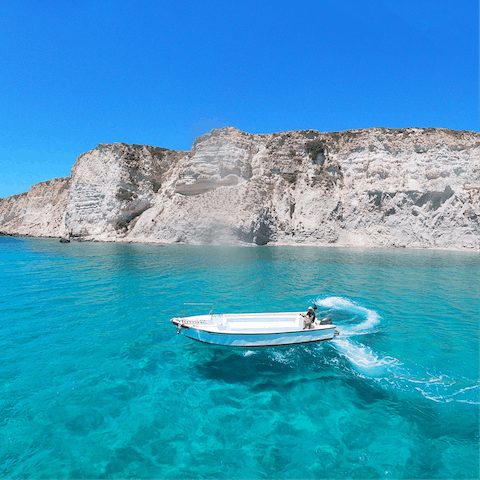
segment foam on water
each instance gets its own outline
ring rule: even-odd
[[[429,400],[440,403],[448,403],[452,402],[465,403],[475,405],[480,405],[480,383],[471,385],[472,381],[461,377],[453,378],[446,374],[441,374],[438,376],[429,376],[428,372],[420,372],[416,374],[408,370],[396,374],[393,378],[385,378],[384,380],[397,388],[406,391],[416,391]],[[470,384],[468,387],[463,387],[466,381]]]
[[[465,388],[461,387],[465,380],[452,378],[447,374],[432,373],[418,364],[408,366],[393,356],[376,351],[369,346],[351,337],[374,335],[381,330],[382,317],[375,310],[367,308],[348,298],[335,296],[323,298],[317,298],[315,302],[322,316],[332,316],[339,315],[344,319],[339,321],[333,320],[340,332],[340,336],[333,339],[332,343],[340,356],[348,360],[356,374],[373,381],[386,389],[392,389],[405,392],[416,392],[431,401],[443,403],[456,402],[476,405],[480,404],[479,394],[480,390],[480,385],[471,385]],[[268,351],[268,355],[271,360],[285,365],[294,365],[298,359],[298,353],[293,349],[274,349]],[[258,350],[249,350],[242,353],[245,357],[256,354]],[[331,364],[337,363],[337,359],[330,359]],[[321,345],[319,355],[324,354]]]
[[[441,258],[433,252],[367,251],[309,248],[221,248],[181,245],[158,248],[154,246],[81,243],[60,244],[54,240],[0,238],[0,379],[0,478],[476,478],[479,470],[478,347],[478,255],[442,254]],[[214,302],[219,311],[297,311],[307,307],[307,300],[328,289],[332,293],[318,298],[319,316],[330,316],[342,334],[331,341],[298,346],[238,349],[205,345],[177,334],[170,321],[185,301]],[[456,317],[455,325],[443,319]]]
[[[398,371],[398,367],[402,364],[399,360],[389,356],[382,356],[378,353],[376,353],[369,347],[347,339],[335,338],[334,343],[339,353],[347,358],[358,371],[367,376],[374,377],[378,377],[393,373]]]
[[[373,310],[362,306],[355,302],[347,298],[332,296],[334,297],[321,298],[317,298],[314,303],[326,311],[321,312],[325,315],[340,311],[351,315],[351,320],[353,321],[357,318],[362,319],[359,323],[348,325],[342,325],[339,329],[343,337],[344,336],[348,336],[361,335],[375,332],[374,328],[380,323],[381,319],[380,315]]]
[[[472,385],[461,389],[458,384],[462,385],[462,379],[453,379],[446,374],[431,373],[418,364],[408,367],[399,360],[389,355],[376,352],[370,347],[350,338],[354,336],[373,334],[379,331],[382,318],[378,313],[347,298],[334,296],[325,298],[316,298],[315,303],[321,310],[323,315],[330,315],[338,313],[348,316],[346,320],[338,322],[339,337],[335,337],[333,342],[339,354],[346,358],[360,375],[371,378],[386,388],[391,387],[405,391],[416,391],[426,398],[436,402],[456,402],[480,405],[479,397],[480,385]]]

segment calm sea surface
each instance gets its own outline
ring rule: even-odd
[[[273,247],[160,246],[83,243],[60,244],[57,240],[1,238],[0,243],[0,478],[235,478],[239,479],[286,478],[427,478],[450,479],[479,477],[479,395],[480,254],[437,251],[373,250]],[[168,319],[181,314],[183,302],[213,302],[216,312],[258,312],[304,310],[315,300],[321,315],[331,316],[341,335],[332,341],[309,345],[255,349],[236,349],[203,345],[178,334]]]

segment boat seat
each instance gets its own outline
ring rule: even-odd
[[[276,316],[269,317],[249,315],[242,316],[230,315],[224,315],[224,322],[273,322],[277,323],[278,322],[289,322],[298,323],[298,316],[286,316],[282,317]]]
[[[277,318],[275,326],[274,324],[268,325],[268,324],[262,328],[259,328],[259,322],[249,321],[251,322],[243,321],[238,322],[236,321],[231,321],[227,322],[227,329],[235,330],[270,331],[277,331],[281,330],[288,331],[295,331],[299,330],[299,324],[293,321],[281,322],[279,322]]]

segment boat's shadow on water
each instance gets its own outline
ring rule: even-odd
[[[331,364],[335,362],[336,354],[333,348],[326,346],[306,346],[265,347],[249,349],[207,346],[196,352],[195,367],[197,374],[205,379],[232,384],[246,384],[252,391],[274,389],[289,389],[301,383],[310,381],[314,378],[320,378],[324,381],[334,380],[336,374]]]
[[[234,384],[243,384],[253,393],[268,391],[274,391],[285,394],[305,385],[311,386],[319,383],[326,388],[328,384],[333,389],[344,388],[351,393],[351,401],[362,409],[368,409],[377,404],[390,405],[399,401],[394,391],[386,390],[370,379],[356,374],[347,361],[341,358],[333,344],[326,343],[296,346],[249,349],[206,346],[198,351],[198,344],[192,346],[193,361],[195,373],[206,380]]]
[[[401,389],[385,388],[373,379],[358,373],[330,341],[317,344],[267,348],[247,349],[203,345],[200,349],[197,342],[187,347],[192,373],[207,381],[211,381],[233,385],[244,385],[251,393],[274,392],[287,396],[299,390],[314,402],[318,401],[318,396],[330,395],[334,392],[341,392],[359,410],[390,412],[390,414],[413,419],[420,430],[424,424],[434,421],[440,424],[442,420],[437,418],[436,405],[421,396],[416,396],[413,402]],[[461,431],[458,438],[463,438]]]

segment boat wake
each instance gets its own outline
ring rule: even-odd
[[[338,352],[350,362],[357,372],[363,375],[373,377],[380,377],[389,374],[395,374],[402,364],[398,359],[390,356],[382,356],[374,351],[368,346],[351,339],[351,337],[375,333],[379,331],[381,320],[381,316],[375,311],[360,305],[352,300],[342,297],[315,298],[315,303],[320,311],[319,316],[331,316],[333,321],[337,326],[340,336],[334,338],[334,344]]]
[[[429,400],[444,403],[455,401],[460,403],[479,404],[480,384],[465,378],[453,378],[449,375],[430,371],[423,366],[414,363],[409,367],[397,358],[376,352],[370,347],[351,337],[369,334],[373,334],[380,331],[382,319],[378,313],[349,299],[341,297],[327,297],[314,300],[322,316],[331,316],[334,323],[338,325],[340,336],[335,338],[332,342],[339,354],[349,362],[356,374],[373,380],[385,388],[392,388],[402,391],[416,391]]]
[[[358,372],[366,376],[373,377],[382,377],[391,374],[396,374],[402,364],[398,359],[390,356],[382,356],[374,351],[368,346],[347,339],[335,338],[334,344],[340,354],[346,358]]]
[[[361,335],[374,333],[380,323],[381,319],[380,315],[375,311],[362,306],[351,300],[343,297],[329,297],[325,298],[318,298],[314,301],[320,311],[322,316],[336,315],[341,314],[345,319],[338,328],[343,337],[348,336]]]
[[[479,405],[480,383],[464,378],[454,378],[444,373],[432,372],[423,366],[413,363],[408,366],[397,358],[377,352],[369,346],[354,337],[381,332],[382,318],[375,310],[363,306],[347,298],[341,297],[327,297],[314,299],[319,311],[319,316],[330,316],[340,332],[340,336],[333,339],[332,344],[342,358],[347,360],[355,374],[374,381],[386,389],[392,388],[406,392],[416,391],[424,397],[432,401],[444,403],[455,401],[455,402]]]

